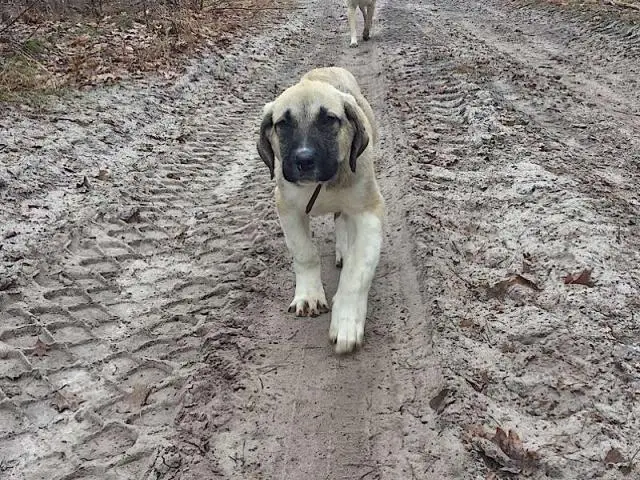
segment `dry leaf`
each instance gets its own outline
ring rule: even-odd
[[[102,170],[99,170],[98,174],[95,178],[99,180],[104,181],[108,180],[110,177],[110,172],[109,174],[108,170],[100,169]]]
[[[64,394],[59,390],[55,392],[52,403],[58,412],[62,412],[65,410],[75,410],[80,402],[78,398],[74,393],[68,393]]]
[[[469,378],[465,377],[465,379],[472,387],[476,391],[481,393],[485,392],[490,381],[489,376],[487,371],[483,371],[479,373],[479,378]]]
[[[611,448],[604,458],[604,463],[608,465],[612,465],[625,463],[625,459],[621,452],[616,448]]]
[[[512,282],[515,284],[519,284],[530,288],[536,291],[540,291],[541,289],[536,283],[519,274],[515,274],[512,278]]]
[[[35,356],[40,357],[47,355],[48,350],[50,350],[50,345],[44,342],[38,338],[35,345],[34,345],[32,354]]]
[[[536,291],[541,291],[541,288],[534,282],[519,274],[516,274],[511,277],[496,284],[488,288],[487,290],[490,296],[497,298],[504,298],[507,293],[509,288],[514,285],[521,285],[532,289]]]
[[[481,452],[501,465],[501,470],[506,472],[517,473],[527,473],[531,472],[538,467],[539,461],[539,457],[537,453],[530,450],[526,450],[522,442],[516,432],[510,429],[508,433],[498,426],[494,434],[490,439],[488,434],[482,429],[475,428],[471,433],[473,443]]]
[[[473,443],[477,450],[478,450],[487,457],[493,460],[497,463],[502,467],[511,467],[513,462],[496,444],[489,440],[485,438],[481,437],[473,437]]]
[[[592,270],[590,269],[584,269],[582,272],[565,276],[563,280],[565,284],[576,284],[585,285],[591,287],[595,284],[594,283],[591,278],[591,274]]]
[[[473,326],[474,324],[473,320],[472,320],[468,318],[465,318],[460,321],[460,327],[465,328],[469,328]]]
[[[146,385],[136,385],[128,396],[127,403],[134,408],[138,409],[145,405],[148,397],[151,392],[151,388]]]
[[[499,446],[504,453],[508,454],[509,450],[509,442],[507,434],[502,428],[496,426],[496,431],[494,435],[491,439],[491,441]]]
[[[506,453],[512,458],[519,460],[524,459],[525,455],[525,452],[523,444],[516,432],[512,430],[509,430],[508,435],[508,450]]]
[[[431,399],[429,403],[430,407],[438,413],[440,413],[449,405],[455,401],[450,395],[453,391],[448,388],[443,388],[436,396]]]

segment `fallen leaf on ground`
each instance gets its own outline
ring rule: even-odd
[[[613,464],[620,464],[625,463],[625,459],[621,452],[616,448],[611,448],[604,458],[604,463],[608,465]]]
[[[495,433],[491,436],[480,427],[475,427],[469,432],[474,446],[487,457],[495,461],[501,466],[501,470],[506,472],[527,474],[532,472],[538,467],[539,461],[539,456],[537,452],[525,449],[523,443],[515,431],[511,430],[507,432],[503,429],[497,426]]]
[[[110,177],[110,173],[106,170],[101,169],[95,178],[99,180],[104,181],[108,180]]]
[[[481,393],[486,391],[488,385],[490,380],[487,371],[483,371],[475,378],[469,378],[465,377],[465,379],[472,387],[476,391]]]
[[[491,440],[495,443],[511,458],[518,460],[523,459],[525,455],[523,444],[518,435],[513,430],[509,430],[507,434],[501,427],[497,427],[496,432]]]
[[[38,338],[33,348],[33,355],[39,357],[41,357],[47,355],[48,350],[50,350],[50,345],[44,342]]]
[[[542,289],[534,282],[519,274],[516,274],[511,277],[505,280],[501,281],[487,289],[490,296],[497,298],[501,298],[505,297],[510,287],[516,285],[521,285],[532,289],[536,291],[541,291]]]
[[[565,276],[563,280],[565,284],[576,284],[585,285],[590,287],[595,284],[591,278],[591,274],[592,270],[590,269],[584,269],[582,272]]]
[[[465,317],[465,318],[460,321],[460,327],[464,328],[468,328],[473,326],[474,324],[473,320],[470,319]]]
[[[56,391],[53,398],[52,403],[58,412],[62,412],[65,410],[75,410],[80,403],[79,399],[75,394],[71,393],[63,393],[60,391]]]
[[[134,409],[138,409],[145,405],[148,397],[151,392],[151,388],[146,385],[136,385],[128,396],[127,401],[128,405],[134,408]]]
[[[454,399],[449,395],[454,392],[448,388],[443,388],[439,393],[430,400],[429,404],[432,409],[438,413],[440,413],[449,405],[454,402]]]

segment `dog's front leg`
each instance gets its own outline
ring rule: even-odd
[[[382,242],[382,222],[381,215],[373,212],[366,212],[361,214],[349,216],[346,221],[351,223],[349,230],[355,232],[354,237],[343,260],[343,266],[337,291],[333,299],[330,329],[329,334],[331,340],[336,343],[336,353],[348,353],[363,343],[369,291],[379,260]]]
[[[350,4],[349,3],[347,13],[351,39],[350,47],[357,47],[358,45],[357,37],[356,22],[356,7]]]
[[[329,310],[321,278],[321,265],[318,251],[311,238],[310,221],[308,216],[296,211],[287,210],[286,213],[279,208],[278,213],[287,246],[293,257],[293,266],[296,281],[294,298],[289,307],[288,312],[295,312],[296,316],[315,316]]]

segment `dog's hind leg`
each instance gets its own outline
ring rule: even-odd
[[[348,249],[348,242],[349,238],[348,233],[348,228],[346,219],[346,215],[338,212],[333,215],[334,217],[336,242],[335,247],[335,264],[337,268],[342,268],[345,255]]]
[[[363,37],[363,41],[369,40],[375,6],[375,2],[366,7],[366,12],[364,15],[364,24]]]
[[[352,47],[356,47],[358,46],[356,26],[356,7],[349,4],[347,13],[351,39],[350,46]]]
[[[329,310],[321,278],[321,263],[319,253],[311,238],[310,223],[309,217],[302,212],[288,210],[284,212],[281,208],[277,208],[278,214],[285,238],[286,244],[293,257],[293,267],[295,274],[295,291],[294,298],[289,307],[288,312],[295,312],[296,316],[315,316]]]

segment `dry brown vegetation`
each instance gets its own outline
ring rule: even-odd
[[[640,0],[516,0],[516,1],[524,4],[539,3],[546,3],[557,7],[561,7],[591,11],[602,10],[612,10],[624,14],[625,11],[632,15],[635,13],[640,12]]]
[[[0,6],[0,101],[21,98],[29,92],[46,92],[68,87],[88,87],[141,76],[144,72],[158,71],[168,77],[177,75],[185,58],[213,45],[228,42],[231,33],[268,9],[273,0],[167,0],[159,1],[137,0],[22,0]]]

